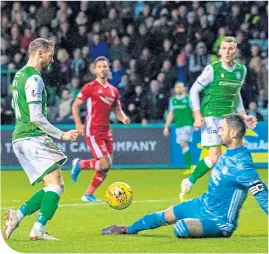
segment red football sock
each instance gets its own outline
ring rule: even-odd
[[[79,167],[83,169],[92,169],[99,170],[100,168],[100,161],[96,159],[92,159],[88,160],[80,160],[78,164]]]
[[[106,175],[99,173],[101,172],[96,171],[93,177],[93,179],[91,183],[87,189],[85,193],[85,195],[89,195],[94,193],[96,189],[100,186],[106,177]]]

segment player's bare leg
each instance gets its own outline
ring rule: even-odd
[[[181,184],[181,191],[179,195],[180,199],[181,202],[185,200],[186,198],[186,194],[188,194],[191,190],[192,186],[196,181],[196,180],[202,176],[206,173],[214,166],[221,154],[221,146],[216,146],[214,147],[210,147],[208,150],[208,156],[199,162],[190,177],[183,180]]]
[[[82,197],[82,201],[89,202],[96,202],[100,201],[96,199],[94,195],[95,190],[102,184],[106,177],[108,172],[110,169],[112,165],[112,155],[108,155],[110,154],[103,156],[99,159],[100,163],[100,169],[96,171],[94,175],[91,183],[88,187],[85,193]]]

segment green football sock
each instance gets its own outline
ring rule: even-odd
[[[35,212],[40,209],[42,200],[45,194],[45,193],[44,189],[40,189],[42,190],[37,191],[31,198],[22,205],[19,209],[24,216],[33,214]]]
[[[58,206],[58,201],[59,203],[60,198],[59,194],[53,191],[46,191],[42,201],[40,211],[37,218],[36,222],[38,222],[45,226],[48,220],[50,220],[53,216]]]
[[[190,169],[192,165],[192,158],[190,150],[186,151],[188,152],[183,152],[184,159],[186,164],[187,168]]]
[[[208,167],[208,166],[205,161],[205,159],[204,159],[200,161],[199,161],[195,169],[194,170],[194,171],[190,176],[189,178],[190,182],[194,184],[197,180],[197,179],[201,177],[209,171],[211,167]]]

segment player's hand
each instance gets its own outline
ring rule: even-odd
[[[78,135],[78,134],[77,130],[69,130],[71,131],[63,132],[63,134],[61,138],[62,140],[67,141],[75,141],[77,139]]]
[[[193,125],[195,129],[196,130],[197,130],[204,126],[204,118],[202,117],[197,117],[197,119],[196,117]]]
[[[85,128],[84,124],[76,124],[76,129],[79,135],[80,135],[84,136],[84,132]]]
[[[181,191],[179,195],[180,200],[182,203],[185,199],[186,194],[189,194],[191,190],[193,184],[189,181],[189,178],[185,178],[187,179],[183,179],[181,183]]]
[[[131,121],[129,117],[127,116],[126,116],[122,119],[122,123],[125,124],[130,124]]]
[[[169,128],[167,127],[165,127],[163,131],[163,135],[166,136],[170,135],[169,134]]]
[[[247,125],[250,129],[254,129],[255,128],[257,123],[257,119],[253,116],[246,115],[245,117],[245,121]]]

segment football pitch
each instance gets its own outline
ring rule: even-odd
[[[173,226],[168,226],[153,230],[144,231],[136,235],[128,235],[104,236],[100,234],[102,228],[113,224],[128,225],[146,213],[162,210],[178,202],[178,197],[181,181],[184,177],[181,170],[112,170],[104,183],[96,192],[96,197],[102,199],[102,203],[85,203],[79,200],[92,176],[93,171],[83,171],[80,175],[77,183],[72,182],[69,175],[69,171],[62,171],[65,182],[65,190],[54,218],[47,225],[47,230],[53,236],[61,239],[61,241],[39,241],[33,242],[29,240],[29,234],[37,215],[25,218],[18,228],[7,242],[10,247],[18,252],[53,253],[81,253],[85,252],[116,253],[140,252],[173,253],[268,253],[268,218],[260,208],[250,192],[241,212],[238,229],[231,238],[223,239],[218,238],[208,239],[177,239],[173,233]],[[26,176],[23,171],[2,171],[1,176],[2,199],[1,206],[1,227],[3,226],[5,209],[10,207],[17,208],[37,190],[41,188],[41,184],[32,188]],[[134,193],[134,200],[131,206],[125,210],[119,211],[114,210],[107,205],[104,200],[105,188],[115,181],[123,181],[130,185]],[[198,196],[206,190],[209,174],[198,181],[194,187],[190,197]],[[259,170],[259,174],[267,185],[268,170]]]

